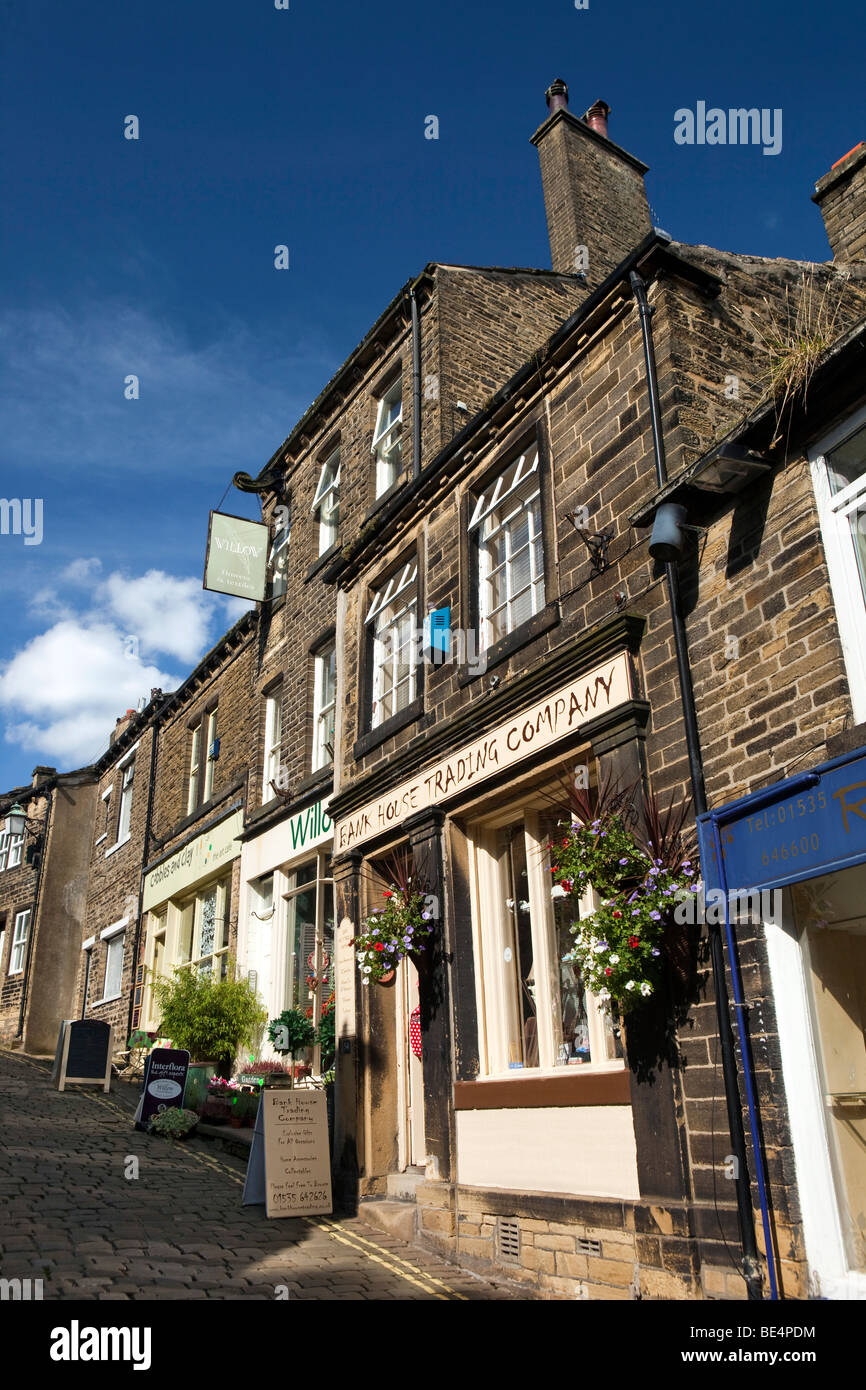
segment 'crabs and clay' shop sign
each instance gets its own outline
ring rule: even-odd
[[[460,750],[398,785],[395,789],[340,820],[335,829],[335,852],[348,850],[401,822],[404,818],[430,806],[442,804],[500,772],[575,734],[583,723],[629,700],[632,696],[628,655],[624,652],[548,696]]]

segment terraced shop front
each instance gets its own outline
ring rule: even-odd
[[[860,748],[708,813],[699,823],[707,886],[722,890],[726,902],[736,893],[765,901],[771,893],[780,898],[780,911],[764,922],[758,968],[765,964],[777,1029],[782,1077],[770,1102],[786,1108],[812,1292],[824,1298],[866,1298],[866,850],[866,748]],[[766,1217],[773,1215],[773,1166],[761,1096],[755,1094],[752,1133],[765,1190]],[[729,959],[750,949],[727,911]],[[756,1004],[748,987],[742,997],[751,1015]],[[772,1019],[764,1017],[763,1029],[772,1034]],[[748,1050],[758,1052],[760,1038]],[[786,1253],[776,1245],[777,1260]]]

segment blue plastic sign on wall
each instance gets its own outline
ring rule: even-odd
[[[448,659],[451,649],[450,606],[443,606],[428,613],[424,619],[423,644],[425,659],[436,665]]]
[[[866,749],[856,751],[703,815],[698,820],[702,878],[708,888],[744,889],[771,889],[866,862]],[[713,828],[717,826],[722,858],[720,865]]]

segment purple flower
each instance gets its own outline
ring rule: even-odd
[[[427,911],[423,911],[421,915],[423,921],[427,921],[431,920],[432,914]]]
[[[654,910],[649,913],[652,920],[660,920],[661,914],[656,910]]]
[[[658,867],[652,867],[648,872],[648,877],[654,877],[658,875],[659,871]]]
[[[659,948],[653,947],[650,954],[654,957],[658,957],[660,954]]]
[[[372,934],[375,935],[379,934],[379,928],[375,926],[372,930]]]
[[[414,934],[414,929],[411,925],[405,929],[405,935],[410,937]]]
[[[623,857],[619,859],[618,863],[621,865],[625,865],[629,862],[628,861],[627,857]]]

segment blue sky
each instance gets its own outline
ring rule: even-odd
[[[5,288],[0,304],[0,497],[43,498],[43,542],[26,547],[22,536],[0,535],[0,788],[25,783],[37,762],[73,768],[98,756],[117,715],[157,684],[170,689],[238,614],[239,605],[200,590],[207,520],[237,468],[257,472],[403,282],[430,261],[549,266],[537,155],[527,140],[546,115],[543,92],[555,75],[568,81],[575,115],[601,97],[611,105],[610,136],[649,164],[648,192],[656,221],[677,239],[759,254],[825,261],[831,254],[811,194],[815,180],[865,135],[859,6],[830,3],[804,21],[780,0],[684,8],[595,0],[579,11],[571,0],[485,5],[291,0],[288,12],[268,0],[151,0],[145,5],[11,1],[5,7],[0,100]],[[673,139],[675,109],[707,106],[782,108],[784,143],[775,157],[756,147],[680,146]],[[253,516],[255,501],[233,492],[225,508]],[[125,401],[122,382],[130,372],[140,377],[140,400]],[[290,247],[291,270],[274,270],[274,246]],[[124,117],[140,120],[139,140],[123,139]],[[424,139],[425,116],[439,117],[439,140]]]

